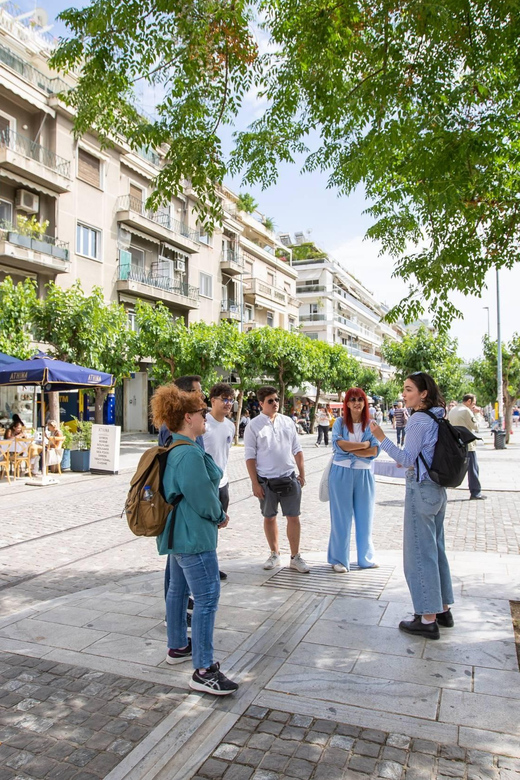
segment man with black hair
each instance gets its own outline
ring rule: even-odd
[[[258,390],[257,395],[261,410],[260,414],[251,421],[244,431],[244,439],[246,466],[251,480],[253,493],[259,500],[264,522],[264,532],[270,548],[270,554],[264,565],[267,570],[281,566],[277,520],[278,504],[287,520],[287,535],[291,552],[290,568],[302,573],[308,573],[310,569],[299,553],[300,537],[300,516],[301,490],[305,483],[304,460],[295,425],[290,418],[279,413],[279,397],[275,387],[265,386]],[[294,462],[296,462],[299,474],[295,475]]]

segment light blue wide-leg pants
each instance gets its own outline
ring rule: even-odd
[[[371,470],[347,468],[332,464],[329,476],[329,491],[331,526],[327,560],[331,565],[342,564],[350,570],[350,544],[352,520],[355,519],[355,528],[358,565],[363,568],[370,568],[376,563],[372,537],[372,527],[375,497],[375,483]]]

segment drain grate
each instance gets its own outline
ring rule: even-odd
[[[393,573],[395,566],[382,566],[372,569],[364,569],[352,565],[350,572],[345,574],[334,573],[330,565],[317,565],[311,567],[309,574],[302,574],[288,567],[283,568],[262,584],[264,586],[306,591],[327,595],[347,595],[355,597],[373,598],[378,599]]]

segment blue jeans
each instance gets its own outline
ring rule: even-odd
[[[444,604],[448,605],[454,602],[450,570],[445,550],[444,531],[444,520],[447,500],[446,489],[427,479],[417,483],[415,470],[408,470],[406,477],[406,488],[404,518],[404,536],[403,540],[404,572],[411,596],[415,613],[420,615],[441,613]]]
[[[370,568],[376,563],[372,535],[372,526],[375,498],[375,489],[374,478],[371,470],[347,468],[332,464],[329,476],[329,487],[331,526],[327,558],[331,565],[342,564],[350,571],[350,542],[353,517],[355,521],[357,557],[358,565],[362,568]]]
[[[401,426],[396,426],[397,444],[398,445],[401,443],[404,447],[405,436],[406,430],[405,426],[399,427]]]
[[[195,554],[170,554],[170,581],[166,599],[168,647],[174,649],[185,647],[188,643],[186,614],[189,594],[193,595],[194,607],[192,619],[192,633],[193,665],[195,669],[209,667],[213,662],[213,633],[220,592],[220,579],[216,550]]]
[[[477,455],[475,451],[471,451],[468,453],[469,457],[468,478],[468,485],[471,496],[479,496],[481,493],[481,484],[479,478],[479,468],[477,460]]]

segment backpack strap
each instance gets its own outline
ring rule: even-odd
[[[427,471],[428,475],[430,475],[430,468],[426,462],[426,461],[421,451],[416,460],[416,481],[419,482],[419,458],[420,458]],[[420,412],[428,415],[432,419],[440,426],[440,419],[429,410],[416,410],[415,413]]]

